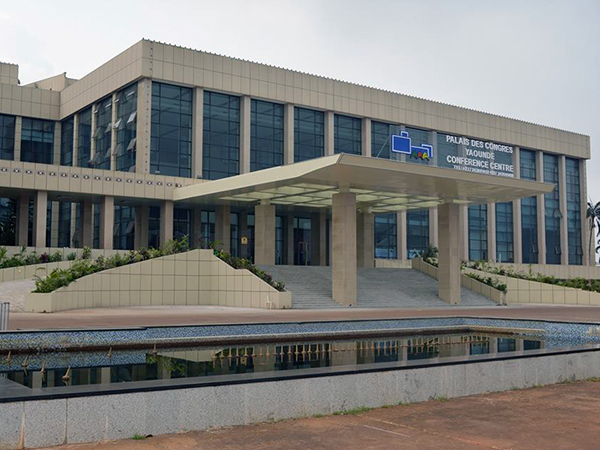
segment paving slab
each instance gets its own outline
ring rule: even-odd
[[[556,449],[567,450],[597,450],[600,436],[600,382],[587,381],[454,399],[447,401],[435,400],[423,403],[378,409],[354,414],[301,419],[239,427],[152,437],[142,440],[125,440],[102,443],[60,446],[60,450],[149,450],[153,449],[210,450],[216,449],[233,450],[272,450],[343,449],[348,450],[385,449],[420,450],[424,449],[445,450],[517,449],[522,450]]]

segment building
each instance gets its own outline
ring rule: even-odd
[[[329,264],[342,255],[338,267],[372,266],[385,259],[400,265],[431,245],[450,250],[453,259],[572,265],[595,264],[589,256],[586,215],[586,161],[592,155],[588,136],[363,86],[147,40],[142,40],[78,81],[63,74],[23,86],[19,85],[17,65],[0,63],[0,246],[134,248],[158,245],[172,237],[188,235],[195,246],[218,240],[231,254],[253,258],[259,264]],[[351,223],[343,238],[335,238],[335,220]],[[335,247],[337,240],[350,236],[355,250]],[[335,198],[349,208],[336,219]],[[447,227],[448,217],[457,224]]]

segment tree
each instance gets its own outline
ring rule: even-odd
[[[594,251],[594,230],[598,228],[596,235],[600,237],[600,202],[595,203],[590,200],[587,206],[587,217],[589,221],[590,232],[589,239],[589,250],[590,257],[594,256],[594,262],[596,261],[595,256],[600,250],[600,245],[596,245]],[[600,244],[600,238],[597,243]]]

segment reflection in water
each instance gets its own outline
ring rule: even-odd
[[[155,347],[149,351],[121,351],[111,349],[108,363],[94,364],[101,354],[106,357],[106,352],[88,353],[63,353],[51,355],[40,355],[39,358],[52,357],[55,362],[50,369],[45,360],[38,369],[23,370],[23,361],[28,362],[27,356],[14,355],[8,371],[3,371],[8,378],[28,387],[39,388],[116,383],[151,380],[231,375],[258,372],[286,371],[334,366],[386,363],[496,353],[533,350],[542,348],[545,344],[537,338],[526,339],[493,335],[449,335],[405,337],[401,338],[387,337],[353,340],[274,343],[222,348],[206,347],[191,347],[161,350]],[[72,364],[75,356],[81,362],[77,365]],[[115,362],[129,359],[131,363]]]

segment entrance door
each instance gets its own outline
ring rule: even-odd
[[[294,217],[294,265],[311,265],[311,222],[310,218]]]

